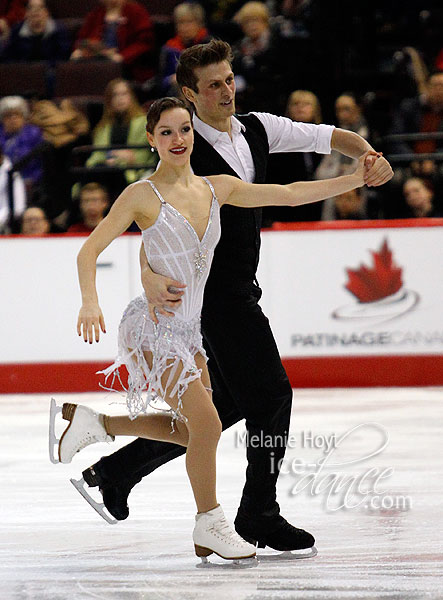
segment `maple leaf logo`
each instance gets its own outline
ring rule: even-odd
[[[358,270],[346,269],[349,279],[345,286],[346,289],[355,296],[360,303],[368,303],[378,301],[394,294],[402,288],[402,269],[397,266],[393,260],[392,253],[388,245],[387,238],[382,243],[379,252],[371,251],[373,259],[373,267],[371,268],[361,264]]]

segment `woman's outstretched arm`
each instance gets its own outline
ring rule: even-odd
[[[78,274],[82,298],[82,304],[77,323],[77,332],[79,336],[83,335],[84,342],[92,343],[94,338],[98,343],[100,335],[100,329],[105,333],[105,323],[99,304],[96,286],[96,261],[101,252],[116,238],[127,229],[132,222],[137,219],[140,213],[138,209],[141,202],[141,187],[137,184],[127,187],[113,205],[109,213],[92,232],[84,243],[77,257]],[[146,203],[146,194],[143,199]]]
[[[321,181],[297,182],[286,185],[260,184],[248,184],[237,178],[228,176],[215,176],[210,178],[216,190],[217,196],[221,204],[229,204],[241,207],[259,207],[271,205],[280,205],[297,206],[318,201],[341,194],[364,185],[365,159],[378,155],[373,151],[369,151],[359,158],[355,173]]]

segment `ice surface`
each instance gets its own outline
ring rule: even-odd
[[[91,446],[75,457],[71,465],[51,465],[47,450],[49,397],[26,395],[0,396],[0,507],[0,600],[157,599],[261,600],[266,599],[397,599],[442,598],[443,548],[443,389],[433,388],[418,389],[314,390],[295,391],[291,432],[292,436],[284,467],[291,471],[296,458],[311,466],[301,475],[285,474],[279,479],[279,499],[283,515],[291,522],[314,533],[319,555],[312,559],[288,561],[275,552],[259,551],[260,563],[256,569],[234,570],[230,568],[198,569],[192,543],[194,505],[182,457],[150,475],[130,493],[130,519],[112,526],[100,519],[69,483],[69,477],[78,478],[85,467],[130,440],[122,438],[113,445]],[[218,453],[218,496],[230,521],[234,519],[244,481],[245,449],[238,439],[245,427],[241,424],[223,434]],[[368,477],[387,468],[393,469],[377,484],[390,508],[339,508],[341,494],[327,494],[332,477]],[[81,402],[116,415],[125,409],[108,403],[116,398],[103,394],[57,395],[57,401]],[[338,446],[327,459],[329,463],[314,482],[307,478],[325,455],[322,445],[328,440]],[[290,493],[295,484],[307,488],[294,495]],[[345,493],[351,484],[340,479]],[[387,446],[380,453],[376,451],[384,442]],[[340,437],[355,428],[342,442]]]

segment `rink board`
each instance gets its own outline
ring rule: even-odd
[[[262,234],[262,247],[258,278],[263,291],[262,306],[268,317],[292,384],[299,387],[443,385],[443,280],[441,273],[443,262],[443,219],[409,221],[326,223],[278,225]],[[128,301],[141,292],[138,261],[140,239],[139,235],[125,235],[114,241],[98,259],[97,285],[108,332],[98,344],[86,345],[77,335],[75,329],[80,297],[76,274],[75,259],[85,237],[67,235],[33,239],[19,235],[0,238],[1,299],[0,348],[0,393],[98,390],[96,371],[112,363],[116,349],[116,333],[121,315]]]

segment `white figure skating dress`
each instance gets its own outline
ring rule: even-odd
[[[103,372],[107,378],[113,373],[113,383],[118,374],[118,367],[124,364],[128,370],[127,405],[131,419],[146,410],[153,400],[178,395],[178,411],[172,411],[174,418],[184,419],[180,412],[182,397],[190,382],[200,377],[202,371],[196,367],[195,356],[199,352],[207,361],[200,330],[200,319],[205,284],[209,273],[214,251],[220,236],[220,209],[212,184],[203,176],[212,193],[209,221],[201,241],[192,226],[182,214],[164,200],[152,181],[146,179],[161,202],[160,212],[156,221],[152,226],[142,232],[143,243],[148,261],[153,271],[186,284],[181,304],[172,318],[157,314],[159,323],[155,324],[149,316],[147,300],[144,294],[134,299],[125,310],[119,326],[118,347],[118,356],[114,364]],[[152,367],[146,360],[143,351],[152,353]],[[179,378],[171,389],[170,384],[177,373]],[[164,376],[168,371],[169,375],[165,383]]]

